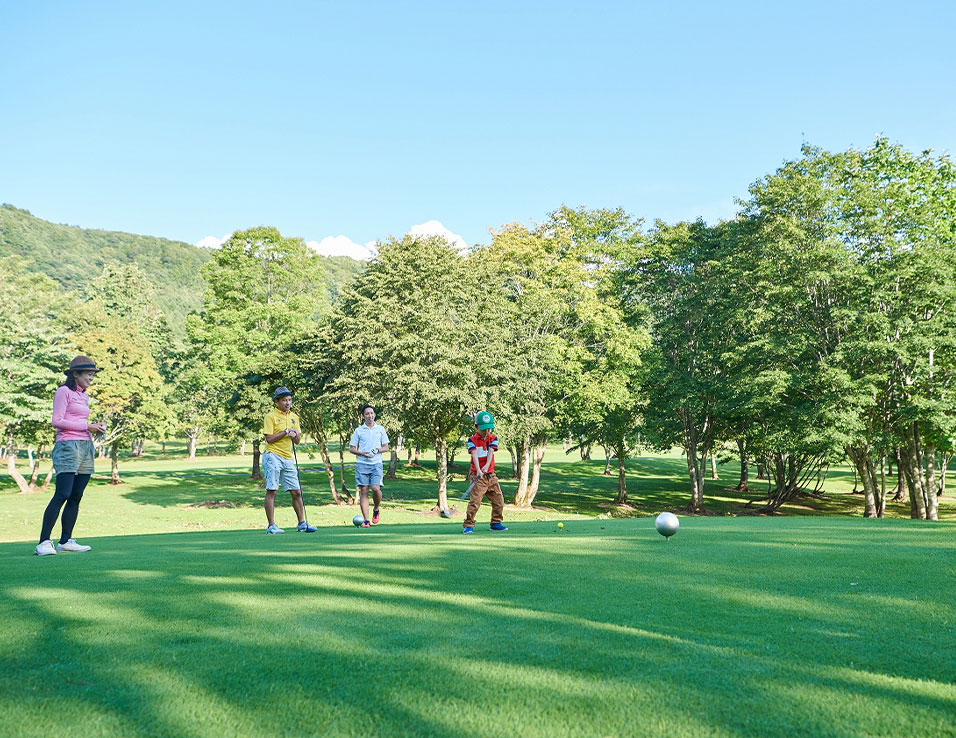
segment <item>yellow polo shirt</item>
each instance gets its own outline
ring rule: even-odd
[[[298,416],[292,412],[284,413],[275,408],[265,417],[263,425],[263,434],[270,435],[290,429],[300,429]],[[270,452],[287,459],[293,459],[293,447],[292,440],[287,436],[273,443],[267,443],[266,452]]]

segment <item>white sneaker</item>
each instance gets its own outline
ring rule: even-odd
[[[71,538],[65,543],[59,543],[56,548],[56,553],[65,552],[85,552],[91,550],[91,546],[79,544],[76,540]]]
[[[55,555],[57,552],[53,545],[51,540],[47,540],[38,544],[35,549],[34,554],[40,556]]]
[[[266,532],[269,534],[281,534],[285,532],[284,530],[280,528],[274,523],[267,527]]]

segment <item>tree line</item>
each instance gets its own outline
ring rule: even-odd
[[[747,488],[752,465],[768,482],[768,497],[753,512],[773,512],[797,495],[819,493],[830,465],[849,458],[863,485],[866,517],[882,517],[888,493],[909,499],[913,518],[935,519],[956,437],[953,378],[956,361],[956,173],[948,156],[910,152],[881,138],[865,149],[833,153],[806,146],[799,157],[755,182],[733,220],[648,224],[620,209],[558,208],[539,223],[505,225],[465,255],[439,237],[386,238],[365,271],[330,300],[322,263],[302,243],[265,226],[235,233],[201,270],[206,285],[202,308],[186,318],[186,340],[176,340],[154,300],[148,275],[130,265],[110,265],[81,291],[66,293],[8,256],[0,264],[10,297],[3,305],[0,407],[9,459],[20,445],[50,445],[49,401],[72,351],[84,352],[105,368],[94,385],[95,413],[110,426],[101,444],[116,462],[119,445],[185,435],[191,458],[205,434],[253,445],[253,474],[258,474],[259,428],[275,384],[292,388],[305,430],[318,444],[334,499],[347,495],[340,455],[338,480],[329,450],[332,441],[345,445],[364,402],[376,404],[382,423],[409,448],[435,450],[438,508],[447,509],[447,463],[470,430],[474,411],[491,409],[518,483],[514,504],[532,505],[538,490],[545,445],[558,438],[583,451],[600,445],[617,464],[619,505],[628,501],[625,461],[638,448],[681,448],[687,463],[688,510],[703,511],[706,459],[733,451],[741,460],[740,488]],[[888,492],[886,479],[894,466],[900,483]]]

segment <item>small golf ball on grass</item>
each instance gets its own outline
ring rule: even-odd
[[[669,538],[677,533],[679,528],[679,521],[676,515],[669,512],[665,512],[658,515],[655,521],[655,529],[669,542]]]
[[[364,523],[364,519],[363,515],[359,514],[353,517],[352,522],[356,527],[361,527]]]
[[[564,525],[562,522],[560,522],[557,524],[557,528],[559,529],[563,529]]]

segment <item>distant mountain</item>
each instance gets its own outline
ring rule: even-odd
[[[88,282],[100,274],[105,264],[111,262],[122,264],[134,263],[146,273],[155,285],[157,302],[177,334],[183,335],[185,315],[201,308],[205,283],[198,272],[211,257],[211,251],[189,244],[161,238],[55,224],[35,217],[28,211],[4,203],[0,208],[0,255],[17,255],[26,260],[36,271],[46,274],[65,287],[81,291]],[[366,267],[363,262],[343,257],[324,257],[329,284],[330,296],[335,297],[343,286]]]

